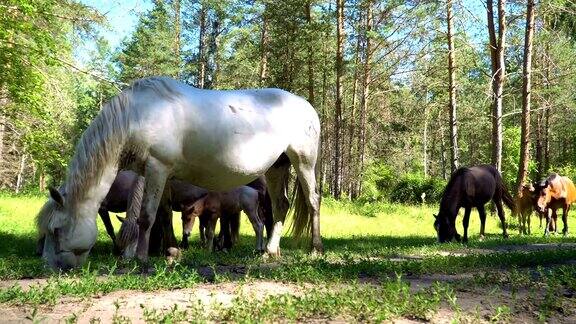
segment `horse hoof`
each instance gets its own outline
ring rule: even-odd
[[[265,258],[265,259],[270,258],[276,258],[281,256],[280,248],[278,247],[276,251],[267,250],[264,254]]]
[[[482,234],[479,238],[480,243],[481,242],[485,240],[485,238]]]

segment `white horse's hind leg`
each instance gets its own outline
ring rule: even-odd
[[[156,217],[156,213],[164,190],[168,173],[166,167],[159,161],[151,157],[146,161],[145,172],[145,185],[142,204],[142,210],[138,219],[139,230],[137,252],[136,252],[138,259],[144,263],[148,261],[149,242],[151,229]]]
[[[298,180],[302,187],[308,208],[309,217],[312,217],[312,253],[323,253],[323,246],[320,233],[319,208],[319,196],[316,190],[316,181],[315,174],[316,154],[315,153],[304,156],[295,154],[288,154],[297,174]]]
[[[287,160],[286,163],[280,165],[276,165],[270,168],[266,173],[266,179],[269,193],[271,200],[272,209],[274,221],[274,227],[266,248],[267,253],[271,255],[278,256],[280,255],[280,238],[282,234],[283,225],[289,206],[286,189],[286,185],[288,178],[290,165]]]

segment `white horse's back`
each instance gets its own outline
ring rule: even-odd
[[[279,89],[239,90],[222,91],[197,89],[171,79],[160,79],[169,90],[169,96],[159,96],[148,88],[137,89],[134,97],[137,98],[132,107],[140,120],[133,129],[134,145],[143,146],[148,145],[148,153],[159,160],[172,162],[173,176],[212,190],[225,190],[248,182],[263,174],[290,146],[307,146],[310,138],[301,134],[319,134],[319,121],[316,113],[309,103],[300,97]],[[316,146],[318,138],[313,138],[312,141]]]

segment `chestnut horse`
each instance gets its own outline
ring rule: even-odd
[[[562,208],[563,212],[562,218],[564,226],[562,233],[567,236],[568,230],[568,219],[567,219],[571,204],[576,201],[576,188],[571,180],[567,177],[553,173],[546,179],[540,182],[535,188],[536,204],[537,210],[545,215],[546,219],[545,235],[549,235],[551,227],[556,234],[557,230],[557,209]]]
[[[477,208],[481,222],[480,236],[484,238],[486,215],[484,205],[491,200],[495,203],[502,226],[504,239],[508,237],[506,227],[502,201],[512,210],[514,209],[514,201],[505,187],[500,174],[497,169],[490,165],[480,165],[478,166],[460,168],[453,173],[445,189],[441,200],[439,213],[435,218],[434,226],[437,232],[439,242],[448,242],[453,239],[460,240],[460,236],[456,230],[455,222],[458,212],[461,207],[465,207],[465,212],[463,220],[464,233],[463,242],[468,242],[468,227],[470,214],[473,207]]]

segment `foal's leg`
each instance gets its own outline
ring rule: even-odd
[[[551,216],[552,210],[551,212],[550,208],[546,208],[545,211],[545,215],[546,219],[545,226],[544,236],[549,236],[550,232],[551,220]]]
[[[465,211],[463,219],[464,235],[463,239],[463,243],[467,243],[468,241],[468,232],[469,220],[471,211],[471,207],[465,207]]]
[[[159,212],[161,210],[163,216],[161,220],[162,230],[163,253],[166,253],[169,248],[178,246],[174,231],[173,224],[172,206],[171,197],[170,185],[166,185],[161,201],[159,208]]]
[[[202,247],[205,247],[206,245],[206,231],[208,219],[207,221],[207,215],[202,214],[199,218],[199,226],[200,238]]]
[[[214,249],[214,237],[216,225],[218,218],[218,214],[214,213],[209,215],[206,230],[206,245],[208,252],[212,252]]]
[[[239,239],[240,219],[240,212],[232,214],[231,214],[229,218],[230,232],[230,240],[231,246],[237,243]]]
[[[503,230],[503,236],[504,238],[508,238],[509,236],[507,232],[505,218],[504,212],[501,199],[497,199],[495,202],[496,207],[499,218],[500,219]]]
[[[145,186],[140,216],[138,220],[139,230],[137,252],[138,259],[142,262],[147,263],[148,259],[149,242],[151,229],[156,217],[156,214],[166,182],[168,171],[166,167],[159,161],[151,157],[146,161],[145,172]]]
[[[480,205],[477,207],[481,223],[480,232],[480,240],[483,240],[485,237],[485,227],[486,217],[486,213],[484,205]]]
[[[254,231],[256,235],[256,250],[259,252],[264,252],[265,246],[263,238],[263,233],[264,225],[260,218],[258,214],[258,200],[257,195],[253,198],[256,198],[249,201],[244,201],[242,206],[244,211],[249,219],[253,227]]]
[[[266,178],[273,211],[274,225],[271,237],[268,242],[266,250],[269,255],[280,256],[280,238],[282,234],[283,225],[289,206],[289,202],[287,196],[285,183],[288,179],[290,165],[286,163],[281,165],[271,167],[266,173]]]
[[[552,215],[553,233],[556,234],[557,234],[557,209],[553,209],[552,211]]]
[[[180,248],[185,249],[189,248],[189,237],[194,227],[195,219],[196,218],[194,214],[184,208],[182,208],[181,216],[182,224],[182,240],[180,244]]]
[[[570,205],[565,204],[563,207],[563,213],[562,218],[564,227],[562,232],[564,236],[566,236],[568,232],[568,213],[570,209]]]
[[[114,231],[113,225],[112,225],[108,211],[100,208],[98,212],[101,218],[106,230],[112,241],[113,245],[113,254],[116,255],[120,255],[120,251],[116,243],[116,237]]]
[[[231,235],[232,237],[231,230],[230,221],[231,215],[223,212],[220,216],[220,232],[217,238],[217,244],[216,248],[219,250],[222,249],[222,250],[231,248]]]
[[[532,214],[531,210],[527,210],[529,211],[526,211],[526,217],[525,217],[527,224],[527,234],[530,235],[531,233],[531,214]]]
[[[524,216],[523,211],[520,210],[517,215],[518,217],[518,224],[519,234],[524,234]]]

